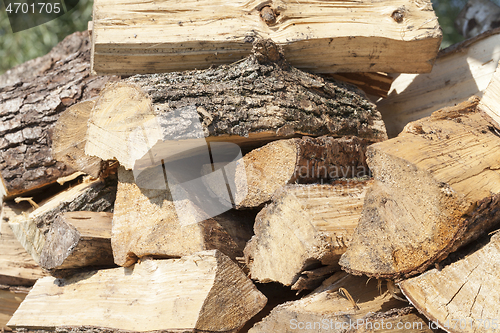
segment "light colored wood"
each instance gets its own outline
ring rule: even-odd
[[[427,74],[400,74],[393,82],[387,98],[379,100],[376,104],[384,119],[389,137],[395,137],[401,132],[407,123],[429,116],[433,112],[444,107],[455,105],[464,101],[473,95],[481,96],[491,80],[500,59],[500,50],[497,46],[500,42],[500,29],[496,29],[448,48],[439,53],[431,73]]]
[[[29,290],[26,288],[12,287],[4,286],[0,285],[0,330],[8,329],[6,325],[12,316],[26,296]]]
[[[6,202],[3,206],[0,221],[0,283],[5,285],[30,286],[34,284],[37,279],[46,275],[33,259],[26,251],[14,235],[8,223],[17,216],[23,214],[23,210],[18,208],[19,205]]]
[[[478,106],[480,110],[484,113],[489,121],[498,129],[500,129],[500,65],[496,70],[488,86],[485,91],[483,96]]]
[[[100,158],[96,157],[87,156],[84,151],[86,142],[87,124],[92,109],[95,104],[95,99],[75,104],[62,113],[59,118],[54,127],[52,141],[52,153],[55,159],[61,162],[75,170],[82,171],[90,175],[95,178],[98,178],[104,163]]]
[[[167,332],[235,332],[264,307],[267,299],[229,258],[218,251],[214,250],[199,253],[179,259],[161,260],[146,260],[132,267],[103,270],[79,274],[67,279],[57,280],[51,277],[40,279],[7,325],[16,328],[36,328],[53,329],[61,326],[106,328],[111,330],[146,331],[163,330]]]
[[[300,183],[327,182],[333,179],[344,178],[359,178],[368,176],[369,172],[366,162],[365,153],[369,141],[353,137],[334,138],[324,136],[316,138],[307,137],[285,140],[280,140],[269,143],[246,154],[243,158],[244,168],[237,169],[235,175],[235,195],[233,195],[236,208],[248,208],[259,207],[270,200],[274,192],[286,184]],[[214,182],[210,184],[210,179],[204,178],[207,187],[222,198],[222,191],[226,190]]]
[[[500,222],[497,212],[500,206],[500,152],[497,148],[500,144],[500,138],[490,127],[488,123],[476,109],[478,98],[435,112],[430,117],[408,124],[403,132],[396,138],[370,146],[367,151],[368,164],[374,176],[375,182],[365,198],[363,213],[350,245],[340,261],[344,270],[357,274],[365,274],[376,277],[407,277],[422,272],[429,266],[444,259],[449,253],[479,237]]]
[[[186,200],[174,203],[171,193],[168,187],[164,190],[144,189],[139,188],[135,182],[133,172],[120,167],[118,171],[118,190],[114,210],[112,232],[112,245],[115,264],[122,266],[129,266],[135,263],[137,259],[145,256],[162,257],[179,257],[205,250],[218,249],[233,259],[243,256],[243,248],[252,235],[252,227],[255,213],[246,211],[230,211],[214,217],[211,216]],[[180,214],[184,214],[183,219],[178,218]]]
[[[114,203],[116,187],[101,180],[88,180],[56,195],[43,204],[37,209],[27,214],[20,215],[10,220],[9,224],[14,234],[25,249],[32,257],[36,263],[40,263],[40,258],[46,239],[46,235],[56,215],[62,212],[83,210],[96,211],[103,211],[111,209]]]
[[[334,3],[327,1],[295,1],[291,0],[257,1],[182,1],[159,3],[144,1],[123,1],[118,4],[110,1],[98,0],[94,3],[92,45],[92,70],[98,73],[115,73],[128,74],[166,72],[198,68],[202,69],[210,66],[231,63],[249,55],[252,42],[257,38],[269,38],[284,47],[287,58],[295,66],[315,73],[349,72],[403,72],[418,73],[430,71],[441,41],[442,35],[430,1],[370,1],[342,3]],[[268,23],[261,16],[263,7],[270,7]]]
[[[346,82],[355,85],[362,90],[368,95],[386,98],[391,87],[391,85],[394,80],[394,78],[386,73],[378,72],[375,73],[371,72],[366,73],[345,73],[327,74],[323,74],[327,77],[331,77],[334,79]]]
[[[406,296],[418,310],[437,325],[448,332],[494,332],[498,326],[500,314],[498,295],[498,282],[500,275],[500,234],[495,234],[484,246],[443,268],[430,270],[421,275],[401,282],[400,287]]]
[[[327,135],[338,137],[350,135],[376,142],[387,138],[381,116],[372,104],[355,87],[338,86],[318,76],[303,72],[288,66],[280,49],[268,39],[255,44],[252,54],[244,62],[202,71],[135,76],[116,84],[109,84],[101,93],[93,109],[87,133],[86,154],[99,157],[105,160],[116,159],[127,169],[150,167],[151,163],[160,164],[161,160],[169,161],[177,155],[184,154],[209,142],[229,142],[237,144],[244,149],[255,148],[273,140],[308,135],[316,136]]]
[[[500,23],[500,7],[492,1],[486,0],[468,0],[466,4],[455,20],[455,25],[458,31],[466,38],[471,38],[487,31],[498,27]]]
[[[308,272],[303,272],[322,266],[332,266],[332,270],[327,270],[319,276],[313,276],[315,280],[321,282],[321,275],[329,274],[333,270],[339,270],[338,260],[348,247],[361,214],[365,194],[372,181],[364,181],[344,180],[336,182],[332,185],[288,185],[278,190],[273,196],[272,203],[266,206],[257,216],[254,228],[255,234],[245,248],[245,257],[252,279],[262,282],[278,282],[296,289],[301,289],[304,281],[297,283],[302,276],[307,278]]]
[[[93,212],[80,211],[76,212],[67,212],[58,214],[50,225],[40,257],[40,266],[49,271],[53,274],[60,270],[74,269],[91,266],[100,267],[114,267],[113,255],[111,245],[112,213],[102,212]]]
[[[391,293],[385,287],[385,282],[382,286],[378,285],[377,280],[364,277],[356,277],[348,275],[344,272],[338,272],[328,279],[324,281],[322,285],[307,296],[299,300],[287,302],[274,308],[269,315],[250,329],[248,333],[281,333],[298,331],[311,333],[325,332],[401,332],[428,333],[432,332],[423,316],[418,315],[414,309],[407,303],[393,298]],[[353,299],[352,303],[348,298],[349,296]]]

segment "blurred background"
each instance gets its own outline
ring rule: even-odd
[[[77,6],[72,10],[57,19],[36,27],[16,33],[12,33],[3,1],[0,0],[0,74],[12,67],[16,65],[39,56],[45,55],[54,46],[66,36],[76,31],[82,31],[87,29],[87,23],[91,20],[93,0],[80,0]],[[433,6],[435,10],[442,28],[444,37],[441,47],[444,48],[464,39],[455,29],[454,22],[459,12],[465,5],[468,0],[433,0]],[[500,5],[500,0],[491,0],[495,3]]]

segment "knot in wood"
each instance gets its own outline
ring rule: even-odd
[[[271,62],[275,62],[276,63],[284,60],[284,54],[282,48],[278,45],[274,43],[271,39],[259,39],[254,42],[252,52],[256,59],[259,63],[263,64]]]
[[[276,16],[274,10],[269,6],[264,6],[260,11],[260,15],[261,17],[267,25],[271,25],[275,23],[276,23]]]
[[[398,23],[404,22],[403,21],[405,14],[406,10],[405,7],[401,7],[397,9],[391,14],[391,17]]]

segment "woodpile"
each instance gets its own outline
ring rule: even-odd
[[[441,33],[430,2],[368,1],[352,8],[321,1],[306,6],[296,1],[273,1],[261,3],[196,2],[162,3],[95,0],[92,31],[70,35],[46,56],[26,63],[0,77],[0,198],[0,324],[3,330],[22,332],[327,332],[436,332],[490,332],[498,327],[499,236],[495,233],[500,224],[500,103],[499,30],[492,30],[438,53]]]

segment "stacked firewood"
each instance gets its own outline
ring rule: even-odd
[[[0,77],[0,191],[4,201],[0,223],[0,325],[18,331],[67,331],[261,332],[392,331],[429,332],[441,329],[451,332],[491,331],[498,326],[500,303],[496,292],[500,270],[499,238],[495,233],[500,223],[500,159],[496,148],[500,143],[500,71],[495,72],[499,61],[500,30],[491,31],[437,53],[441,36],[430,2],[369,2],[380,9],[346,8],[329,2],[306,5],[294,1],[218,5],[203,3],[161,4],[95,1],[92,31],[69,36],[48,55],[25,64]],[[342,26],[347,14],[353,21]]]

